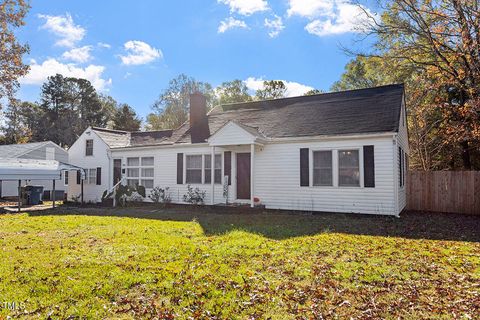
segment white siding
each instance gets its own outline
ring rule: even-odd
[[[243,129],[233,122],[229,122],[229,123],[215,133],[209,140],[209,144],[218,146],[227,145],[234,145],[249,144],[254,142],[255,138],[253,135]]]
[[[392,169],[392,138],[345,140],[303,143],[277,144],[266,145],[262,151],[257,152],[255,172],[255,193],[268,208],[334,212],[349,212],[373,214],[394,214],[394,195]],[[375,188],[353,187],[300,187],[300,160],[299,153],[300,148],[319,149],[331,149],[356,148],[360,149],[360,169],[362,173],[362,152],[363,145],[374,145],[375,173]],[[310,160],[310,171],[313,163]],[[338,174],[334,169],[334,176]]]
[[[397,142],[398,146],[396,149],[395,168],[399,167],[398,147],[401,147],[407,155],[405,155],[408,159],[409,152],[408,133],[406,125],[407,125],[406,113],[405,112],[405,106],[406,105],[402,104],[401,114],[400,118],[399,127],[399,131],[397,137]],[[398,168],[395,177],[395,182],[397,186],[398,200],[397,212],[398,214],[406,207],[407,203],[406,194],[406,190],[408,181],[405,181],[404,185],[400,188]],[[405,179],[407,179],[407,174],[405,171]]]
[[[207,146],[201,146],[189,145],[185,147],[154,148],[131,150],[112,150],[112,159],[122,159],[122,167],[125,167],[127,157],[148,157],[153,156],[155,164],[154,175],[154,186],[163,188],[168,187],[173,203],[183,203],[183,196],[187,190],[187,185],[185,182],[185,175],[181,185],[176,184],[177,160],[177,153],[183,153],[184,157],[190,154],[211,154],[211,147]],[[198,187],[201,190],[206,191],[205,204],[210,204],[211,198],[211,184],[190,184],[194,188]],[[221,203],[226,201],[223,198],[223,184],[215,184],[215,203]],[[216,147],[216,153],[223,153],[224,149]],[[146,189],[147,198],[146,201],[149,201],[148,195],[152,189]],[[223,158],[222,160],[222,177],[223,175]],[[184,162],[184,172],[185,170],[185,160]]]
[[[256,146],[255,159],[254,195],[260,198],[261,202],[269,209],[276,209],[362,213],[396,215],[394,181],[392,169],[394,161],[393,137],[386,137],[304,142],[278,143],[267,144],[263,147]],[[363,173],[362,160],[362,149],[364,145],[375,145],[375,188],[351,187],[300,187],[300,163],[299,152],[300,148],[321,149],[332,149],[357,148],[361,150],[360,157],[360,169]],[[170,187],[172,202],[181,203],[187,187],[185,183],[181,185],[176,185],[176,173],[177,153],[190,154],[210,154],[211,150],[209,146],[187,145],[182,147],[150,148],[131,150],[112,150],[112,158],[123,158],[125,164],[125,158],[131,156],[155,156],[155,186]],[[250,146],[217,148],[218,152],[226,150],[232,151],[232,183],[229,193],[230,201],[235,201],[235,170],[235,152],[250,152]],[[210,184],[191,185],[207,192],[205,203],[210,205],[211,188]],[[222,185],[215,185],[215,203],[224,202]]]
[[[87,129],[68,150],[69,163],[81,167],[85,169],[101,167],[102,176],[101,179],[102,185],[89,184],[84,180],[84,202],[100,202],[103,192],[111,187],[110,169],[109,148],[97,134],[90,129]],[[81,185],[77,184],[76,173],[77,172],[73,171],[69,173],[69,183],[67,197],[70,201],[74,197],[80,196],[81,192]],[[85,156],[85,145],[87,139],[93,139],[93,156]]]

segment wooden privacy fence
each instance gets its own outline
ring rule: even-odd
[[[407,209],[412,210],[442,212],[475,214],[480,215],[480,171],[409,171],[407,183]]]

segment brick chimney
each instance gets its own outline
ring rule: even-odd
[[[199,92],[196,92],[190,95],[190,118],[189,116],[190,123],[190,127],[191,139],[192,143],[200,143],[204,142],[210,135],[208,122],[206,100],[205,96]]]

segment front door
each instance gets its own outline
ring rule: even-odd
[[[113,185],[117,184],[120,180],[122,175],[122,160],[120,159],[114,159],[113,162]]]
[[[250,180],[251,179],[250,172],[251,174],[250,165],[251,165],[250,160],[250,153],[236,153],[236,167],[237,199],[251,199]]]

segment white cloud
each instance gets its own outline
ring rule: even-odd
[[[284,80],[280,80],[283,81],[287,89],[286,94],[287,97],[300,96],[304,94],[309,91],[314,89],[313,87],[295,82],[288,81]],[[249,90],[255,91],[263,88],[263,83],[265,79],[261,78],[250,77],[243,81]]]
[[[218,33],[223,33],[230,29],[237,28],[248,28],[248,27],[244,21],[235,19],[233,17],[229,17],[221,22],[218,28]]]
[[[230,6],[230,13],[238,13],[242,15],[250,15],[254,13],[268,10],[268,5],[267,1],[263,0],[218,0],[218,2]]]
[[[334,5],[335,0],[289,0],[289,8],[287,11],[287,15],[290,16],[296,15],[304,17],[313,18],[319,16],[332,15],[333,11]]]
[[[90,51],[92,50],[92,46],[88,45],[89,46],[78,47],[80,48],[74,48],[70,50],[63,53],[62,58],[68,60],[70,60],[76,62],[82,63],[86,62],[91,59],[91,56]]]
[[[279,34],[285,27],[283,24],[282,18],[276,15],[275,14],[274,19],[270,19],[266,18],[264,21],[264,26],[271,30],[268,33],[271,38],[277,37]]]
[[[69,13],[66,13],[65,16],[60,15],[58,16],[53,16],[40,14],[38,17],[46,20],[44,25],[41,26],[42,29],[45,29],[52,33],[60,39],[55,44],[59,46],[70,47],[74,47],[76,43],[80,41],[84,38],[86,31],[84,28],[79,25],[75,25],[74,21]]]
[[[164,57],[160,49],[157,49],[144,42],[140,41],[133,40],[125,43],[124,48],[128,55],[120,55],[121,60],[124,65],[140,65],[149,63],[155,60]]]
[[[97,44],[98,47],[109,49],[111,48],[111,45],[107,43],[99,42]]]
[[[323,36],[361,31],[368,19],[368,15],[375,16],[368,8],[354,4],[349,0],[289,0],[289,8],[287,12],[288,16],[298,15],[309,19],[310,21],[305,27],[305,31],[318,36]]]
[[[26,76],[20,79],[21,84],[29,84],[40,85],[46,81],[48,76],[52,76],[58,73],[66,77],[71,77],[88,79],[97,90],[103,90],[112,83],[112,79],[105,79],[101,77],[106,67],[97,65],[89,65],[84,68],[79,67],[74,64],[64,64],[52,58],[45,60],[42,64],[38,64],[34,59],[30,63],[30,71]]]

